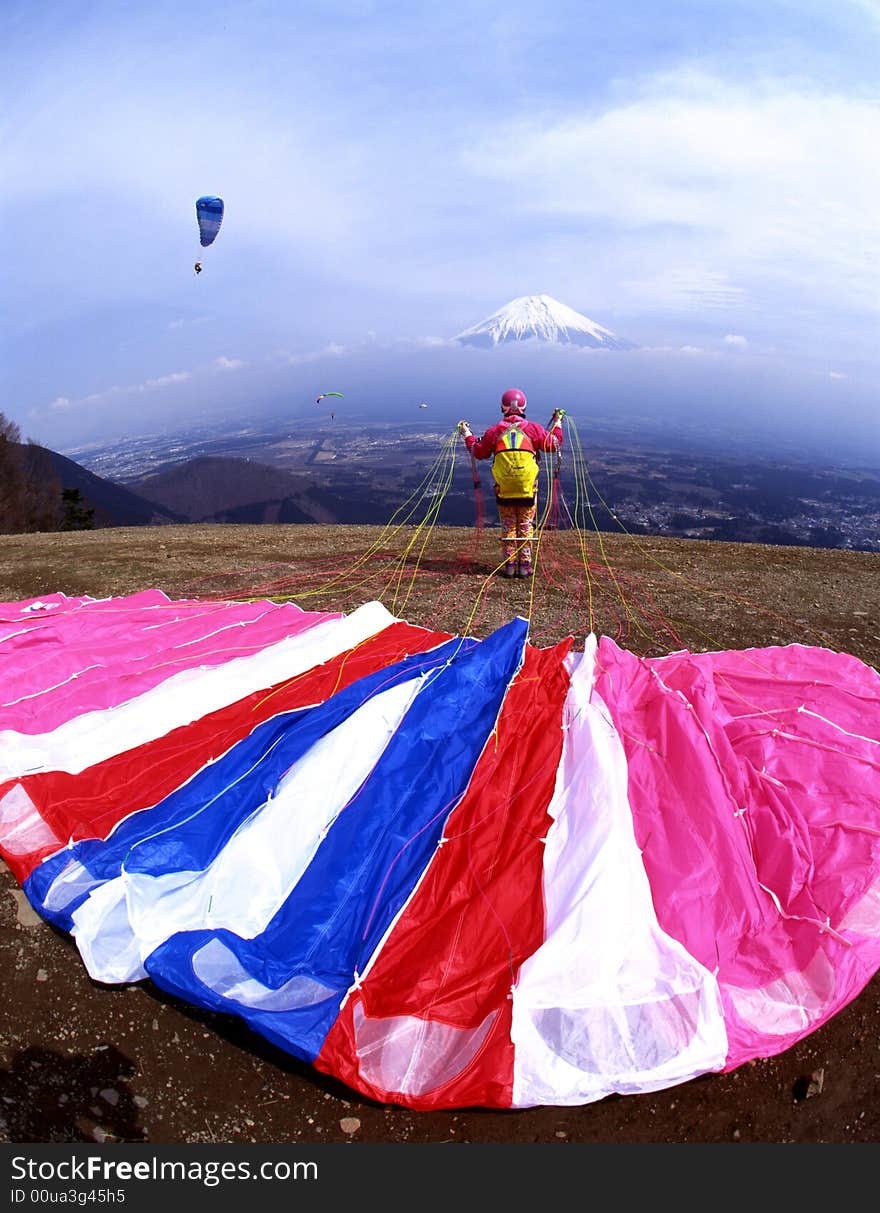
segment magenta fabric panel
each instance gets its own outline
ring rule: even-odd
[[[305,612],[294,604],[171,601],[161,591],[149,590],[120,599],[97,600],[48,595],[35,610],[32,601],[0,604],[0,654],[3,674],[0,683],[0,728],[26,733],[44,733],[86,711],[104,709],[131,699],[183,670],[201,666],[218,666],[236,657],[246,657],[328,619],[342,618],[340,613]],[[100,649],[95,648],[95,623],[100,619]]]
[[[718,976],[730,1040],[728,1069],[753,1057],[781,1052],[826,1021],[861,990],[880,964],[880,926],[877,909],[880,862],[880,768],[877,729],[880,682],[877,672],[848,655],[801,646],[641,659],[602,639],[596,688],[607,706],[626,752],[632,816],[661,926]]]

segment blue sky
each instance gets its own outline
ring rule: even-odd
[[[442,343],[517,295],[547,293],[640,345],[639,352],[583,358],[571,371],[572,391],[616,407],[665,408],[671,400],[696,414],[708,399],[730,423],[747,414],[830,429],[880,460],[877,396],[880,245],[880,1],[782,0],[558,1],[545,12],[532,3],[203,2],[5,2],[0,11],[0,247],[3,327],[0,409],[30,438],[63,451],[94,440],[276,406],[307,410],[317,392],[344,387],[379,412],[395,393],[421,400],[448,392],[451,409],[465,407],[473,368]],[[201,193],[223,196],[227,215],[214,246],[199,249],[194,203]],[[470,414],[495,413],[492,385],[508,368],[487,354],[476,370]]]

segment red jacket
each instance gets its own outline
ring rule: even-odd
[[[493,454],[498,437],[511,425],[516,424],[530,438],[536,450],[555,451],[561,447],[563,442],[563,432],[561,423],[555,426],[549,431],[536,422],[519,418],[511,420],[503,419],[488,429],[480,440],[471,434],[465,438],[466,448],[479,460],[488,458]]]

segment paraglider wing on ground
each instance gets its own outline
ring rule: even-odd
[[[418,1108],[587,1104],[607,1096],[654,1091],[788,1049],[853,1000],[880,965],[880,766],[876,759],[880,674],[847,654],[805,645],[639,657],[605,636],[538,649],[528,641],[528,622],[518,616],[480,640],[410,625],[373,600],[347,614],[306,611],[291,603],[178,600],[152,589],[114,600],[50,594],[0,605],[1,681],[16,691],[0,698],[0,852],[37,912],[73,938],[94,981],[122,984],[147,979],[194,1006],[239,1017],[276,1045],[372,1098]]]

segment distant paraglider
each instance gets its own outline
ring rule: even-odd
[[[196,201],[196,210],[201,246],[208,247],[213,243],[220,229],[224,213],[224,204],[221,198],[214,196],[201,196]],[[203,268],[201,261],[197,260],[194,265],[194,270],[197,275],[201,273]]]
[[[320,394],[316,398],[316,404],[329,397],[333,397],[344,398],[343,393],[334,391]],[[329,417],[331,420],[335,418],[335,412],[330,412]]]
[[[213,243],[220,229],[224,212],[224,204],[221,198],[213,196],[202,196],[196,200],[196,210],[200,236],[200,243],[202,247],[208,247]]]
[[[418,407],[421,409],[425,409],[429,407],[427,403],[424,402],[420,403]]]

